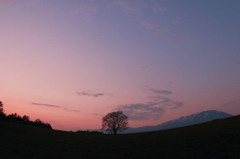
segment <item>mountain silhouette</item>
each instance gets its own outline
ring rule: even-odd
[[[205,111],[195,114],[193,114],[189,116],[184,116],[180,118],[176,119],[163,123],[159,125],[153,126],[146,126],[135,128],[129,128],[125,131],[121,133],[133,133],[144,132],[160,130],[169,129],[174,128],[187,126],[197,124],[206,122],[218,119],[222,119],[225,118],[230,117],[233,115],[224,112],[213,110],[208,110],[210,111]]]

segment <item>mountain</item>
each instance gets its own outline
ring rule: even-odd
[[[197,124],[206,122],[211,121],[216,119],[220,119],[225,118],[233,116],[229,114],[224,112],[214,110],[210,110],[208,111],[204,111],[200,113],[189,115],[191,116],[184,116],[178,119],[175,119],[164,123],[159,125],[153,126],[146,126],[135,128],[130,128],[123,132],[121,133],[132,133],[145,132],[159,130],[174,128]]]

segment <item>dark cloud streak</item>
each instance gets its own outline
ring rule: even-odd
[[[105,95],[102,93],[96,93],[98,94],[94,94],[91,96],[97,97]]]
[[[105,95],[106,94],[102,93],[91,94],[87,92],[77,92],[78,95],[83,96],[97,97]]]
[[[172,94],[172,92],[167,90],[162,90],[150,89],[150,91],[151,91],[158,94]]]
[[[60,108],[64,108],[59,106],[47,104],[39,103],[35,103],[33,102],[30,104],[35,105],[42,106],[51,107]]]
[[[74,110],[68,109],[64,107],[53,105],[48,104],[38,103],[33,102],[30,104],[35,105],[41,106],[50,107],[62,109],[67,111],[80,112],[79,110]]]
[[[222,104],[222,106],[229,106],[237,102],[239,100],[235,100],[227,103]]]

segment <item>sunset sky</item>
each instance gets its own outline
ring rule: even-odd
[[[136,127],[150,125],[157,125],[170,120],[208,110],[217,110],[236,115],[240,114],[240,0],[200,0],[196,1],[190,0],[0,0],[0,100],[4,103],[5,114],[16,113],[29,116],[31,120],[40,119],[51,124],[53,129],[66,130],[100,129],[102,117],[111,111],[122,110],[129,118],[129,127]]]

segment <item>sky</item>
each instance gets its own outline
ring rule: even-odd
[[[71,131],[93,129],[100,129],[103,116],[110,112],[121,110],[129,117],[129,127],[137,127],[151,125],[156,125],[185,116],[209,110],[218,110],[234,115],[240,115],[240,1],[234,0],[230,1],[224,0],[204,0],[198,1],[186,0],[182,1],[176,0],[0,0],[0,99],[3,103],[4,110],[6,114],[16,113],[22,116],[27,115],[33,120],[39,118],[44,122],[49,122],[54,129]]]

